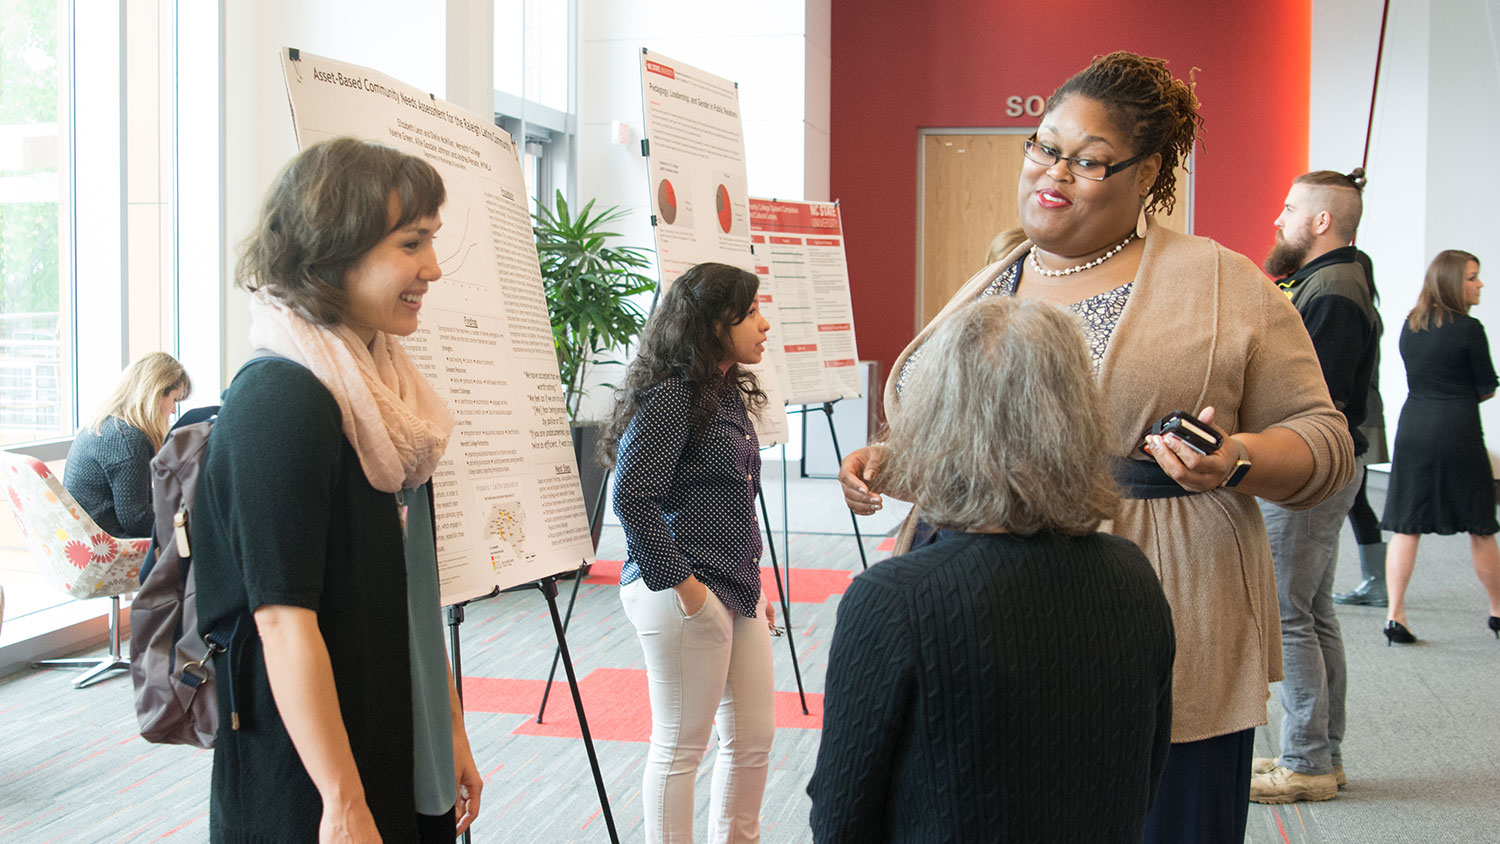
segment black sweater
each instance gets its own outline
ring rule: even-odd
[[[308,370],[294,363],[271,360],[234,378],[213,431],[194,503],[193,553],[200,631],[210,630],[224,617],[242,617],[250,630],[235,653],[233,685],[242,726],[230,729],[226,657],[215,658],[221,720],[215,749],[210,808],[210,841],[231,844],[316,840],[322,802],[283,725],[265,672],[264,656],[249,613],[263,605],[291,605],[315,610],[330,659],[342,717],[371,812],[386,844],[417,841],[413,770],[413,726],[405,554],[395,496],[372,488],[343,430],[336,400]]]
[[[838,610],[826,682],[824,730],[809,793],[813,800],[812,827],[817,844],[893,842],[1138,842],[1170,740],[1172,663],[1175,649],[1170,611],[1155,573],[1134,543],[1100,533],[1081,537],[965,534],[876,565],[853,581]]]

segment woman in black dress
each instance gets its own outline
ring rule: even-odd
[[[1500,639],[1500,550],[1496,538],[1494,482],[1477,405],[1495,394],[1497,378],[1482,323],[1466,314],[1480,299],[1479,261],[1473,254],[1454,249],[1440,253],[1429,266],[1419,300],[1404,324],[1398,345],[1406,368],[1409,393],[1398,422],[1392,471],[1382,527],[1394,532],[1387,554],[1388,618],[1384,631],[1388,643],[1408,644],[1417,640],[1408,628],[1404,598],[1421,534],[1469,532],[1474,569],[1489,596],[1488,626]]]
[[[286,166],[271,188],[237,266],[237,284],[251,291],[249,343],[278,357],[237,374],[225,395],[195,492],[192,542],[200,633],[230,621],[237,627],[230,649],[213,657],[220,714],[210,790],[210,841],[219,844],[266,842],[364,842],[450,844],[477,816],[484,779],[475,765],[444,643],[431,479],[455,426],[453,415],[398,340],[416,332],[426,296],[442,275],[434,245],[446,192],[439,173],[423,159],[351,137],[311,145]]]

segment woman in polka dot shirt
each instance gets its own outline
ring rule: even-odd
[[[760,482],[759,445],[748,413],[762,411],[767,398],[745,366],[762,360],[769,324],[758,310],[756,275],[732,266],[708,263],[689,268],[665,292],[646,328],[604,434],[602,453],[615,470],[614,507],[626,533],[628,558],[621,572],[621,602],[643,645],[653,721],[642,794],[647,842],[692,842],[694,781],[713,727],[719,738],[709,812],[710,842],[758,842],[760,809],[774,727],[770,633],[775,621],[761,587],[759,562],[763,544],[753,509]]]

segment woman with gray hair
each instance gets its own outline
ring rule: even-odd
[[[882,563],[856,578],[840,603],[827,673],[823,738],[811,783],[813,833],[818,843],[902,841],[1139,841],[1169,744],[1174,640],[1170,609],[1153,568],[1135,543],[1096,531],[1116,510],[1119,500],[1106,461],[1104,413],[1077,318],[1046,302],[989,296],[954,313],[926,342],[924,366],[907,381],[902,400],[924,411],[898,415],[881,450],[884,488],[918,503],[925,521],[951,534],[943,541]]]

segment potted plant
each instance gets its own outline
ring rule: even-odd
[[[590,369],[598,365],[619,363],[612,355],[629,345],[643,329],[647,313],[633,298],[654,289],[655,280],[639,271],[650,267],[646,249],[609,243],[620,234],[604,229],[628,213],[616,205],[595,213],[592,199],[574,214],[559,190],[550,208],[539,202],[533,221],[541,272],[547,297],[566,410],[573,425],[574,445],[590,519],[605,476],[594,459],[598,425],[577,420]]]

